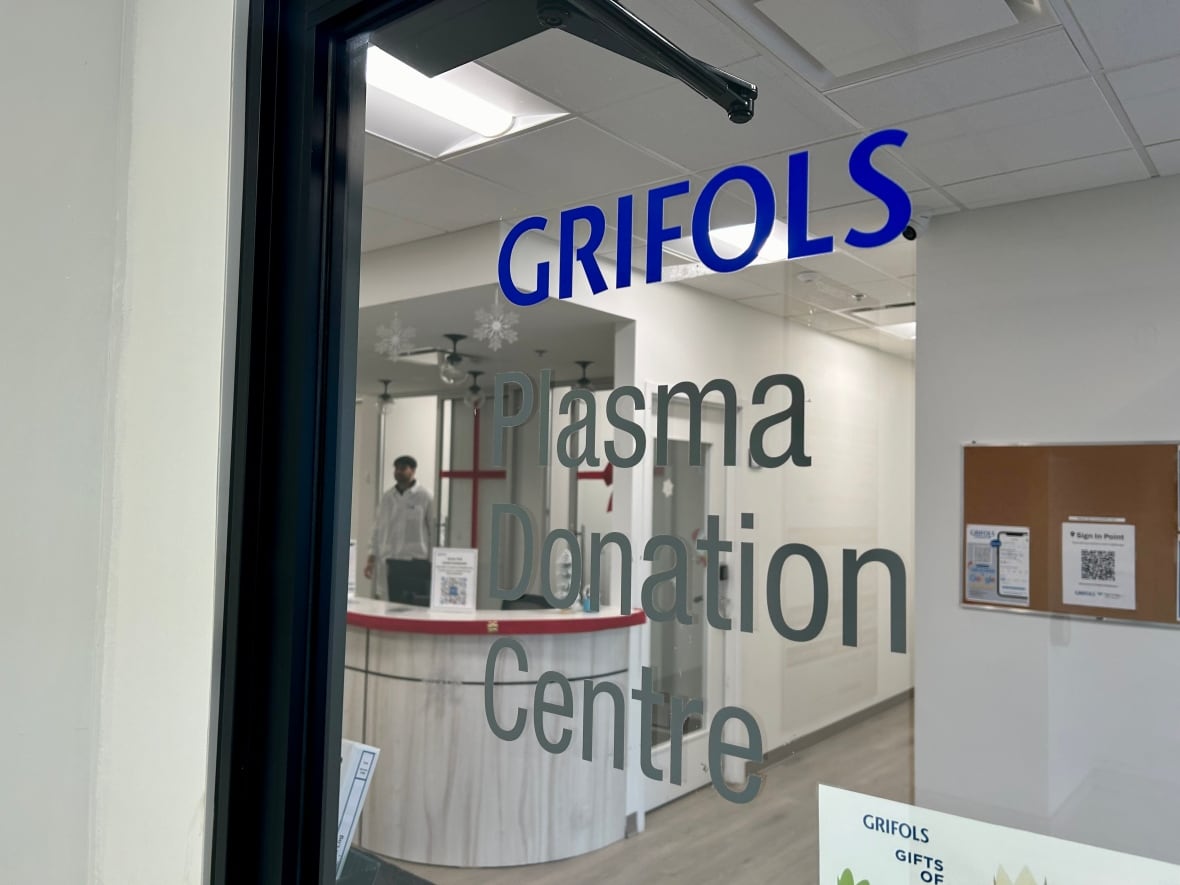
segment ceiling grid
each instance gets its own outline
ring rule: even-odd
[[[736,128],[712,105],[678,82],[558,31],[545,32],[483,58],[477,64],[569,113],[529,130],[433,160],[371,136],[367,138],[364,250],[369,251],[535,213],[553,218],[564,207],[599,204],[613,225],[616,198],[668,180],[690,178],[697,190],[711,172],[734,163],[751,163],[771,175],[782,203],[787,153],[805,148],[812,154],[811,223],[816,234],[879,223],[880,205],[842,181],[840,171],[858,134],[892,126],[911,133],[904,148],[883,150],[878,161],[909,190],[917,213],[945,213],[1180,172],[1180,2],[1169,0],[851,0],[621,0],[625,5],[696,57],[757,83],[760,93],[753,121]],[[794,278],[809,269],[852,291],[876,289],[892,298],[913,302],[913,244],[867,253],[848,250],[827,261],[755,266],[730,278],[682,275],[704,291],[778,314],[796,311],[803,293]],[[749,197],[734,190],[718,211],[724,224],[750,210]]]

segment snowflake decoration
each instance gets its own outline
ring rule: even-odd
[[[518,340],[518,333],[515,327],[519,321],[519,315],[512,311],[506,311],[501,303],[497,301],[491,310],[476,309],[476,320],[477,324],[474,334],[475,339],[486,342],[490,350],[497,351],[506,343],[512,344]]]
[[[413,327],[402,326],[400,319],[395,312],[391,325],[378,326],[378,341],[375,348],[377,352],[385,356],[391,361],[395,361],[413,350],[415,346],[414,340],[417,330]]]
[[[671,478],[667,478],[663,481],[662,492],[665,498],[671,498],[674,491],[674,485]]]

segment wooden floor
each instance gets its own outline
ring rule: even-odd
[[[398,863],[403,868],[440,885],[494,885],[519,882],[558,885],[587,882],[686,883],[787,883],[791,885],[812,885],[818,878],[816,785],[822,783],[911,804],[913,791],[913,702],[908,700],[767,768],[761,794],[750,804],[733,806],[707,787],[648,815],[646,832],[582,857],[543,865],[495,870],[463,870]]]

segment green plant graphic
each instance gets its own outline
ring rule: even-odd
[[[1038,885],[1037,881],[1027,866],[1022,868],[1020,872],[1015,879],[1011,878],[1002,865],[998,870],[996,876],[993,881],[994,885]],[[1048,881],[1046,878],[1043,885],[1048,885]]]
[[[837,885],[869,885],[868,880],[861,880],[857,882],[850,869],[845,869],[838,879]]]

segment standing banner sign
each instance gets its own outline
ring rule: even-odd
[[[340,879],[371,782],[374,768],[380,752],[378,748],[343,739],[341,751],[341,768],[336,851],[336,878]]]
[[[950,815],[821,785],[819,789],[819,885],[1004,885],[1110,885],[1117,883],[1150,883],[1154,885],[1180,885],[1180,866]]]

